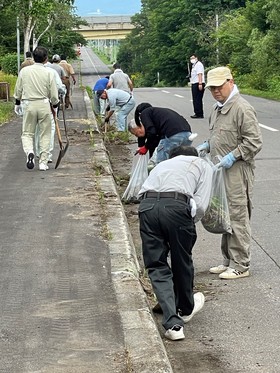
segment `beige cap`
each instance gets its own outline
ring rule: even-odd
[[[229,79],[233,79],[233,77],[229,68],[227,67],[218,67],[208,71],[208,75],[207,73],[207,82],[206,87],[213,86],[220,86],[224,83]]]

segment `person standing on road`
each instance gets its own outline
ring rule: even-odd
[[[113,64],[114,72],[114,73],[110,75],[108,85],[107,84],[107,89],[112,88],[120,89],[132,94],[133,90],[133,84],[131,80],[127,74],[123,72],[119,64],[117,62]]]
[[[134,122],[129,123],[129,131],[137,137],[138,137],[138,148],[137,153],[144,156],[149,150],[149,155],[152,156],[156,147],[157,149],[155,164],[158,163],[169,158],[169,153],[171,149],[182,144],[187,145],[191,145],[193,140],[198,134],[192,134],[190,125],[185,118],[176,112],[169,108],[155,107],[148,103],[141,103],[136,108],[134,118]]]
[[[110,109],[107,113],[105,119],[105,123],[109,123],[110,118],[114,113],[115,110],[118,110],[117,121],[117,129],[119,132],[123,132],[127,130],[127,118],[129,114],[135,106],[135,100],[131,94],[119,89],[111,88],[107,90],[101,90],[97,91],[97,96],[104,100],[108,100],[108,102]]]
[[[61,59],[59,63],[59,64],[64,70],[66,74],[65,78],[64,78],[63,82],[65,85],[67,90],[65,98],[65,107],[66,109],[70,107],[73,108],[72,105],[70,98],[71,88],[71,84],[70,77],[72,80],[74,86],[76,83],[75,72],[71,64],[67,62],[66,57],[65,55],[61,55]]]
[[[98,79],[93,87],[93,94],[94,100],[93,98],[94,104],[94,111],[96,115],[100,115],[104,117],[105,115],[106,105],[106,101],[104,100],[100,100],[97,94],[98,91],[106,89],[107,85],[109,81],[109,76],[105,76],[105,77]]]
[[[193,101],[194,115],[191,115],[191,118],[195,119],[204,118],[203,105],[203,97],[205,89],[205,82],[204,65],[199,61],[197,56],[194,54],[190,57],[190,61],[192,65],[191,71],[191,75],[190,79],[192,96]]]
[[[28,50],[25,54],[26,58],[25,59],[22,63],[20,67],[20,70],[25,67],[28,66],[33,65],[34,63],[34,61],[32,57],[32,53],[29,51]]]
[[[166,338],[173,340],[185,339],[183,327],[204,305],[204,295],[200,292],[193,294],[194,269],[192,258],[192,250],[197,238],[195,222],[201,219],[205,212],[209,202],[212,178],[212,168],[206,161],[198,157],[198,153],[194,147],[181,145],[170,151],[170,159],[163,161],[152,170],[139,192],[140,203],[139,208],[140,231],[144,263],[151,281],[157,299],[163,313],[162,325],[166,330],[165,334]],[[167,262],[170,251],[171,267]]]
[[[58,96],[58,92],[54,76],[50,71],[43,66],[47,62],[48,52],[46,48],[38,46],[33,52],[34,64],[26,67],[20,71],[16,84],[14,93],[14,97],[16,101],[15,106],[15,112],[19,115],[23,114],[22,141],[23,149],[27,157],[27,161],[26,165],[28,169],[33,169],[35,164],[34,147],[34,138],[37,125],[39,126],[39,144],[40,148],[39,163],[39,170],[44,171],[48,169],[48,161],[51,137],[51,127],[50,104],[57,108],[59,101]]]
[[[207,85],[216,101],[209,118],[210,134],[210,139],[197,147],[198,152],[210,152],[211,158],[214,163],[217,157],[222,158],[216,167],[224,167],[225,185],[229,209],[232,234],[222,234],[221,248],[223,259],[223,264],[210,268],[211,273],[219,274],[220,279],[236,279],[249,276],[251,252],[251,234],[250,219],[252,211],[252,199],[255,165],[253,160],[262,147],[262,136],[254,108],[240,95],[229,68],[225,67],[219,67],[209,71],[207,77]]]

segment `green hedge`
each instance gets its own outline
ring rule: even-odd
[[[17,54],[7,54],[5,55],[0,57],[0,66],[2,71],[6,74],[17,75],[18,73],[18,67],[17,58]],[[21,62],[23,60],[22,56],[21,58]]]

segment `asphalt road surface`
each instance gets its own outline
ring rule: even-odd
[[[186,367],[192,367],[192,373],[221,372],[245,372],[276,373],[280,372],[280,346],[279,342],[280,332],[280,291],[279,287],[280,273],[280,253],[279,249],[280,229],[280,152],[279,148],[280,138],[280,107],[279,102],[248,96],[244,96],[255,108],[260,123],[263,139],[263,148],[256,158],[254,197],[254,208],[252,220],[252,262],[251,277],[235,281],[221,281],[214,275],[209,274],[208,269],[212,266],[221,263],[220,244],[220,236],[208,233],[198,224],[198,238],[194,251],[194,259],[196,274],[196,288],[205,292],[206,304],[202,312],[187,327],[185,340],[178,344],[164,341],[167,352],[175,372],[188,371]],[[190,88],[150,88],[134,88],[135,103],[150,102],[153,106],[170,107],[189,119],[193,132],[199,133],[193,145],[198,145],[208,138],[208,115],[214,102],[210,92],[206,90],[204,99],[205,119],[193,119],[189,116],[193,114]],[[84,64],[97,66],[102,64],[88,48],[83,54]],[[103,66],[98,74],[86,79],[89,86],[105,72]],[[162,332],[160,317],[156,318],[159,328]]]

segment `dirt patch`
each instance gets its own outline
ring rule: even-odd
[[[235,371],[222,361],[222,357],[220,352],[214,344],[213,339],[208,336],[197,336],[195,332],[190,333],[187,329],[187,339],[176,343],[166,340],[163,335],[164,331],[161,325],[161,315],[153,314],[156,323],[163,340],[174,373],[180,372],[205,373],[209,372],[214,373],[222,373],[229,372],[234,373]],[[114,175],[115,180],[120,197],[122,196],[128,184],[132,165],[133,154],[136,147],[136,141],[132,140],[125,142],[118,138],[113,139],[109,139],[105,136],[104,141],[110,160]],[[142,256],[141,241],[139,231],[138,204],[123,204],[126,216],[136,251],[137,256],[142,272],[140,280],[147,295],[148,301],[151,309],[156,303],[152,288],[144,268]],[[195,280],[195,290],[203,292],[209,300],[214,299],[217,293],[217,285],[203,281],[204,277],[203,273],[197,273]]]

